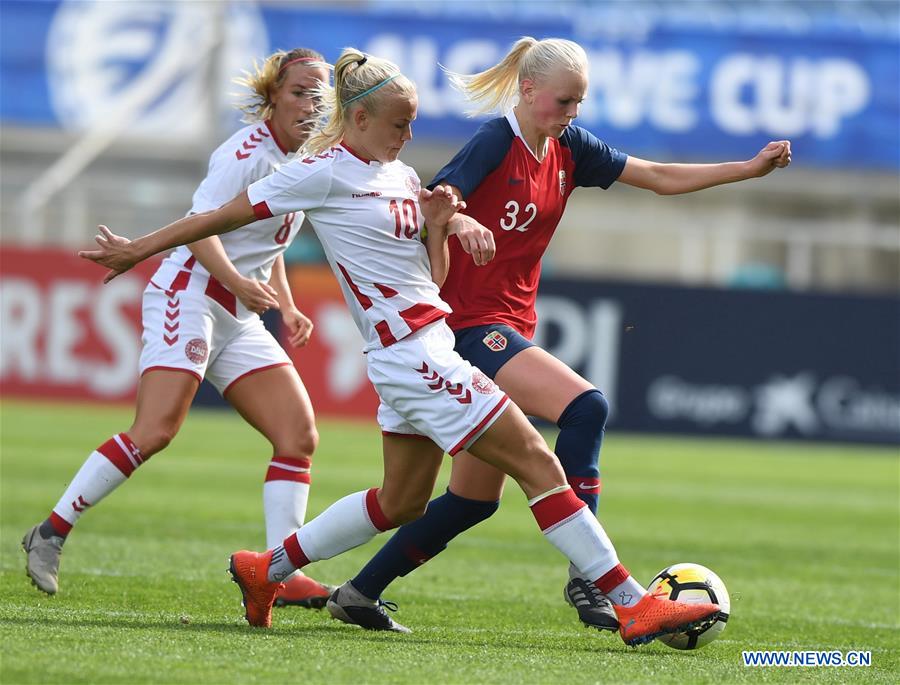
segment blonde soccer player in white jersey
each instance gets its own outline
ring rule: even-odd
[[[167,446],[182,424],[201,380],[207,378],[237,411],[269,440],[274,451],[264,477],[263,492],[267,545],[274,546],[303,524],[309,492],[311,459],[318,441],[312,405],[306,389],[284,350],[264,327],[258,315],[270,308],[279,308],[291,345],[303,346],[309,338],[313,323],[295,307],[286,277],[282,253],[299,231],[303,213],[293,212],[276,218],[260,219],[247,230],[179,247],[162,262],[143,295],[143,343],[135,420],[129,429],[108,439],[91,454],[71,482],[46,521],[33,527],[23,539],[28,572],[37,587],[51,595],[58,591],[58,569],[63,543],[80,516],[128,479],[136,467]],[[252,93],[242,107],[249,123],[217,148],[210,158],[208,175],[194,193],[191,215],[212,210],[229,201],[234,195],[287,162],[309,135],[315,103],[314,92],[319,83],[328,80],[328,66],[320,53],[300,47],[289,52],[278,51],[245,78],[237,80]],[[298,572],[279,589],[278,603],[322,608],[331,589]]]
[[[719,612],[717,604],[683,604],[647,594],[621,563],[603,528],[568,484],[558,460],[522,412],[500,388],[453,350],[454,336],[445,322],[449,309],[437,291],[448,266],[447,235],[457,234],[466,252],[481,265],[493,258],[494,244],[489,230],[454,211],[463,207],[448,188],[422,189],[414,171],[398,160],[416,116],[417,98],[413,84],[391,63],[347,48],[335,65],[335,88],[322,87],[323,105],[319,128],[302,151],[307,154],[254,184],[220,209],[188,217],[131,243],[102,227],[97,249],[79,253],[111,269],[108,279],[163,249],[234,230],[261,218],[303,210],[315,229],[366,344],[368,374],[382,401],[377,413],[383,436],[384,476],[382,485],[342,498],[275,547],[262,554],[242,550],[231,556],[231,572],[242,593],[249,624],[270,627],[272,605],[282,580],[312,562],[335,556],[422,514],[434,485],[443,454],[466,451],[509,474],[522,487],[542,533],[591,581],[616,588],[613,596],[631,598],[615,606],[623,641],[634,646],[702,622]],[[388,619],[378,602],[363,597],[331,597],[353,624]],[[428,230],[423,243],[423,222]]]

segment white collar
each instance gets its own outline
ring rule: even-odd
[[[521,139],[528,152],[539,162],[541,161],[530,147],[522,134],[520,126],[515,113],[514,109],[510,109],[506,114],[505,117],[509,123],[515,135]],[[548,150],[549,140],[548,138],[545,142],[544,156],[546,156]]]

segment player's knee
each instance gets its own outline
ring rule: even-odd
[[[315,425],[311,426],[286,430],[282,434],[273,436],[270,438],[275,454],[288,454],[309,459],[317,448],[319,441],[319,435]]]
[[[575,426],[583,426],[593,428],[598,434],[603,432],[610,412],[610,406],[608,401],[601,391],[595,388],[579,395],[568,405],[561,415],[557,424],[559,428],[563,429]]]
[[[398,527],[421,518],[425,513],[429,498],[427,493],[421,497],[407,498],[399,502],[389,502],[382,506],[385,516]]]
[[[127,433],[137,448],[141,451],[142,455],[146,458],[164,449],[171,443],[178,431],[178,426],[163,423],[149,427],[133,426]]]

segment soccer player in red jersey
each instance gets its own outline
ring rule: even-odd
[[[335,88],[321,86],[322,116],[303,153],[217,209],[190,216],[132,242],[101,228],[97,250],[79,253],[113,270],[106,280],[156,252],[216,234],[242,235],[241,227],[258,219],[304,211],[316,232],[354,320],[365,341],[367,373],[381,399],[377,417],[383,433],[383,486],[346,495],[264,554],[243,550],[231,555],[231,574],[241,589],[247,621],[253,626],[270,627],[273,603],[282,581],[297,569],[344,552],[421,515],[432,492],[444,453],[457,454],[464,450],[516,479],[545,538],[568,558],[592,584],[612,595],[623,641],[632,646],[703,623],[720,612],[716,604],[685,604],[647,593],[621,563],[602,526],[569,485],[557,458],[507,394],[453,349],[455,338],[445,321],[450,309],[441,297],[433,275],[446,272],[448,234],[469,231],[459,242],[482,264],[490,260],[494,245],[491,232],[470,218],[454,216],[463,206],[445,185],[423,190],[414,171],[397,158],[412,134],[418,101],[414,85],[392,63],[346,48],[335,65]],[[328,604],[341,620],[383,630],[406,631],[385,615],[382,604],[345,586],[336,590]],[[426,222],[429,229],[423,243],[421,232]]]
[[[271,442],[274,453],[266,471],[263,493],[267,540],[271,547],[303,524],[309,494],[311,457],[318,441],[312,404],[301,380],[280,344],[265,330],[258,314],[270,308],[279,308],[292,345],[303,346],[309,338],[313,323],[294,306],[281,255],[299,231],[304,216],[300,213],[256,222],[253,231],[240,236],[215,237],[173,251],[154,275],[143,296],[143,345],[135,420],[129,430],[112,437],[89,455],[46,521],[33,527],[23,539],[28,573],[37,587],[50,595],[58,591],[58,569],[63,543],[80,516],[127,480],[136,468],[167,445],[182,425],[201,380],[206,377],[253,427]],[[236,193],[287,161],[308,137],[315,103],[312,93],[318,83],[329,78],[323,56],[308,48],[273,53],[255,72],[239,80],[252,94],[242,107],[250,123],[225,141],[211,156],[208,175],[195,192],[191,213],[205,212],[229,201]],[[278,603],[322,608],[331,589],[300,573],[285,582]]]
[[[539,40],[521,38],[499,64],[474,76],[451,76],[451,80],[482,112],[506,110],[506,115],[487,121],[446,166],[437,173],[432,184],[448,184],[467,205],[465,213],[493,231],[497,257],[487,265],[478,265],[464,255],[457,241],[449,241],[450,269],[442,283],[441,295],[454,311],[447,320],[456,337],[456,350],[499,384],[525,413],[554,423],[561,429],[554,449],[576,494],[596,513],[600,488],[599,454],[609,407],[603,393],[562,362],[531,342],[536,323],[535,304],[542,258],[574,189],[581,186],[607,188],[617,181],[665,195],[686,193],[765,175],[790,163],[790,141],[770,142],[750,161],[715,164],[663,164],[625,155],[574,124],[588,87],[587,58],[582,48],[569,40],[553,39]],[[465,452],[455,456],[448,492],[430,502],[424,517],[401,528],[363,570],[344,587],[375,600],[395,577],[405,575],[444,549],[452,538],[490,516],[498,508],[505,474]],[[619,624],[609,598],[572,565],[565,595],[585,625],[615,631]]]

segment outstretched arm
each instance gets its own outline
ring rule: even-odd
[[[715,164],[671,164],[659,163],[634,157],[629,157],[618,180],[629,185],[651,190],[662,195],[669,195],[687,193],[715,186],[764,176],[777,168],[783,168],[789,165],[791,161],[790,141],[772,141],[752,159],[747,161]]]
[[[78,255],[111,269],[103,281],[107,282],[150,256],[177,246],[195,242],[207,237],[232,231],[256,220],[251,204],[245,191],[228,203],[215,210],[187,216],[165,227],[132,241],[112,233],[106,226],[99,226],[100,234],[94,238],[100,249],[80,251]]]

